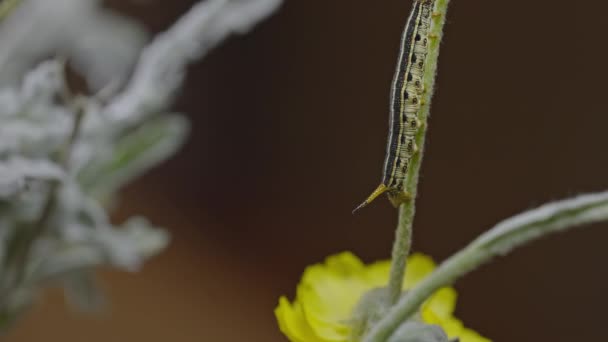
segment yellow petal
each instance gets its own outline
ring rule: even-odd
[[[339,297],[329,300],[325,300],[320,297],[317,292],[309,288],[304,287],[299,289],[298,294],[298,299],[302,301],[302,309],[307,322],[315,335],[324,341],[333,341],[338,342],[347,340],[351,330],[344,319],[352,310],[351,308],[346,315],[340,315],[339,312],[333,310],[333,306],[338,307],[343,307],[347,305],[356,305],[354,304],[340,302],[346,299],[349,303],[351,298]]]
[[[463,323],[459,320],[454,317],[450,317],[442,319],[439,324],[449,338],[452,339],[462,336],[461,335],[465,329]]]
[[[418,253],[414,253],[408,258],[406,272],[404,280],[404,289],[409,289],[419,282],[433,271],[435,267],[434,261],[429,257],[425,255]]]
[[[460,342],[492,342],[481,336],[472,330],[465,328],[462,322],[453,316],[457,298],[457,294],[454,288],[446,287],[439,290],[426,301],[422,307],[421,317],[425,323],[439,325],[449,337],[451,339],[458,337]]]
[[[422,318],[426,323],[439,325],[450,338],[455,338],[460,336],[464,329],[464,327],[461,321],[452,316],[456,305],[457,293],[452,287],[446,287],[439,290],[428,299],[422,306]]]
[[[353,254],[349,252],[342,252],[342,253],[328,257],[325,261],[325,265],[318,264],[317,266],[325,268],[329,271],[337,275],[351,276],[354,274],[358,274],[364,270],[365,266],[359,258]]]
[[[299,303],[295,302],[291,305],[285,296],[279,299],[279,305],[275,310],[275,315],[279,323],[279,328],[288,338],[291,342],[327,342],[317,338],[305,318]]]
[[[356,305],[359,299],[369,288],[364,276],[364,265],[359,259],[350,253],[345,252],[335,256],[329,257],[326,262],[327,266],[319,264],[311,266],[306,269],[301,282],[298,288],[298,297],[302,303],[306,304],[307,309],[314,310],[315,315],[321,315],[325,318],[337,322],[344,321],[349,318],[352,311]]]
[[[292,304],[285,297],[281,297],[275,312],[281,331],[293,342],[345,342],[349,340],[352,329],[349,325],[353,311],[363,294],[375,288],[386,286],[390,270],[390,261],[379,262],[366,266],[356,256],[349,252],[327,257],[324,264],[315,264],[306,269],[297,290],[296,298]],[[453,317],[457,296],[456,291],[452,288],[447,287],[439,290],[424,303],[421,309],[421,318],[426,323],[439,325],[450,338],[460,337],[462,342],[491,342],[473,331],[465,328],[460,320]],[[433,271],[435,264],[430,257],[420,254],[414,254],[408,258],[406,274],[404,278],[404,289],[410,289]]]
[[[428,324],[441,325],[442,321],[440,317],[435,314],[432,310],[423,308],[421,311],[421,317],[423,321],[424,322]]]
[[[425,255],[418,253],[413,253],[407,260],[406,275],[405,273],[403,288],[408,289],[412,288],[414,285],[427,276],[434,270],[435,264],[431,258]],[[372,287],[383,287],[387,285],[390,271],[390,261],[381,261],[372,264],[367,267],[367,277],[369,282]]]
[[[325,264],[318,264],[308,267],[305,271],[297,291],[297,298],[302,305],[302,309],[305,317],[315,335],[325,341],[346,341],[351,330],[348,324],[351,314],[359,299],[370,287],[364,277],[365,266],[353,253],[346,252],[327,258]]]
[[[457,298],[457,293],[455,289],[451,287],[444,287],[436,292],[425,302],[424,307],[432,310],[434,314],[444,319],[450,317],[453,313],[455,309]]]
[[[390,271],[390,261],[380,261],[370,264],[366,269],[365,274],[365,278],[370,288],[384,287],[387,285]]]
[[[460,342],[490,342],[492,341],[488,339],[484,337],[483,337],[476,332],[472,330],[468,329],[464,329],[460,336]]]

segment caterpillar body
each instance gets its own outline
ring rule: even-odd
[[[410,195],[404,190],[412,157],[418,150],[415,140],[416,135],[421,125],[418,115],[422,104],[421,98],[424,92],[423,79],[428,49],[429,34],[432,12],[435,0],[415,0],[414,4],[402,36],[399,57],[392,85],[391,92],[389,123],[389,131],[381,184],[353,212],[363,208],[383,193],[387,193],[390,201],[396,207],[410,199]]]

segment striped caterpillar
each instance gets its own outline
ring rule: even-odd
[[[402,37],[399,57],[391,89],[389,132],[381,184],[376,188],[368,198],[355,209],[353,213],[366,206],[383,193],[387,193],[390,201],[396,207],[410,199],[410,195],[405,190],[408,170],[413,156],[418,150],[415,141],[415,137],[421,125],[418,115],[421,107],[421,98],[424,92],[423,79],[428,48],[429,32],[432,12],[435,0],[415,0],[414,4],[404,30]]]

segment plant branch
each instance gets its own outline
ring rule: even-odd
[[[402,323],[412,316],[429,296],[442,287],[450,285],[457,279],[499,255],[504,255],[513,249],[528,243],[549,234],[592,223],[608,220],[608,192],[583,195],[574,198],[546,204],[536,209],[522,213],[499,223],[493,228],[480,236],[465,248],[445,261],[431,274],[400,299],[398,303],[373,327],[363,342],[374,342],[385,341],[395,330]]]
[[[402,204],[399,207],[398,222],[392,249],[390,273],[388,286],[389,292],[389,305],[395,304],[401,295],[401,291],[406,270],[406,261],[411,249],[412,233],[412,227],[415,210],[414,199]]]
[[[391,305],[397,302],[400,296],[406,267],[406,261],[410,251],[412,236],[412,229],[415,213],[415,201],[417,193],[420,169],[423,157],[425,138],[428,126],[428,118],[430,114],[430,106],[436,77],[440,45],[443,34],[443,28],[445,21],[445,16],[449,0],[437,0],[433,11],[429,36],[429,47],[423,80],[424,90],[419,117],[421,126],[416,135],[416,144],[420,150],[412,158],[406,179],[405,191],[410,195],[410,199],[399,206],[399,217],[392,252],[390,277],[389,282],[389,300]]]
[[[274,12],[283,0],[208,0],[197,3],[167,31],[157,36],[151,44],[143,50],[133,75],[124,92],[114,99],[106,109],[107,115],[116,122],[131,124],[140,122],[146,115],[155,114],[166,109],[171,103],[175,93],[182,84],[187,65],[204,56],[221,42],[233,33],[243,34],[248,32],[251,28]]]

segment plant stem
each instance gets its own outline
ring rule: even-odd
[[[465,248],[445,261],[431,274],[400,299],[378,323],[371,330],[363,342],[383,342],[394,332],[397,327],[412,316],[429,296],[442,287],[452,284],[455,280],[499,255],[504,255],[513,249],[528,243],[546,235],[582,225],[608,220],[608,191],[595,194],[589,194],[548,204],[505,220],[477,238]]]
[[[412,236],[412,222],[415,211],[414,201],[410,199],[410,201],[399,206],[399,212],[398,223],[392,250],[390,274],[388,286],[389,290],[389,305],[395,304],[400,297],[403,284],[404,276],[406,269],[406,261],[410,251]]]
[[[406,260],[410,252],[412,236],[412,229],[415,212],[415,201],[417,193],[420,169],[423,157],[425,138],[428,126],[428,118],[430,114],[430,106],[433,93],[437,69],[439,50],[442,37],[446,13],[449,0],[436,0],[433,11],[429,36],[429,47],[423,81],[425,91],[423,96],[421,109],[418,118],[422,124],[416,135],[416,144],[420,150],[412,158],[406,179],[405,191],[410,195],[410,200],[400,205],[398,221],[392,252],[390,276],[388,285],[389,291],[389,305],[396,303],[400,296],[406,267]]]

